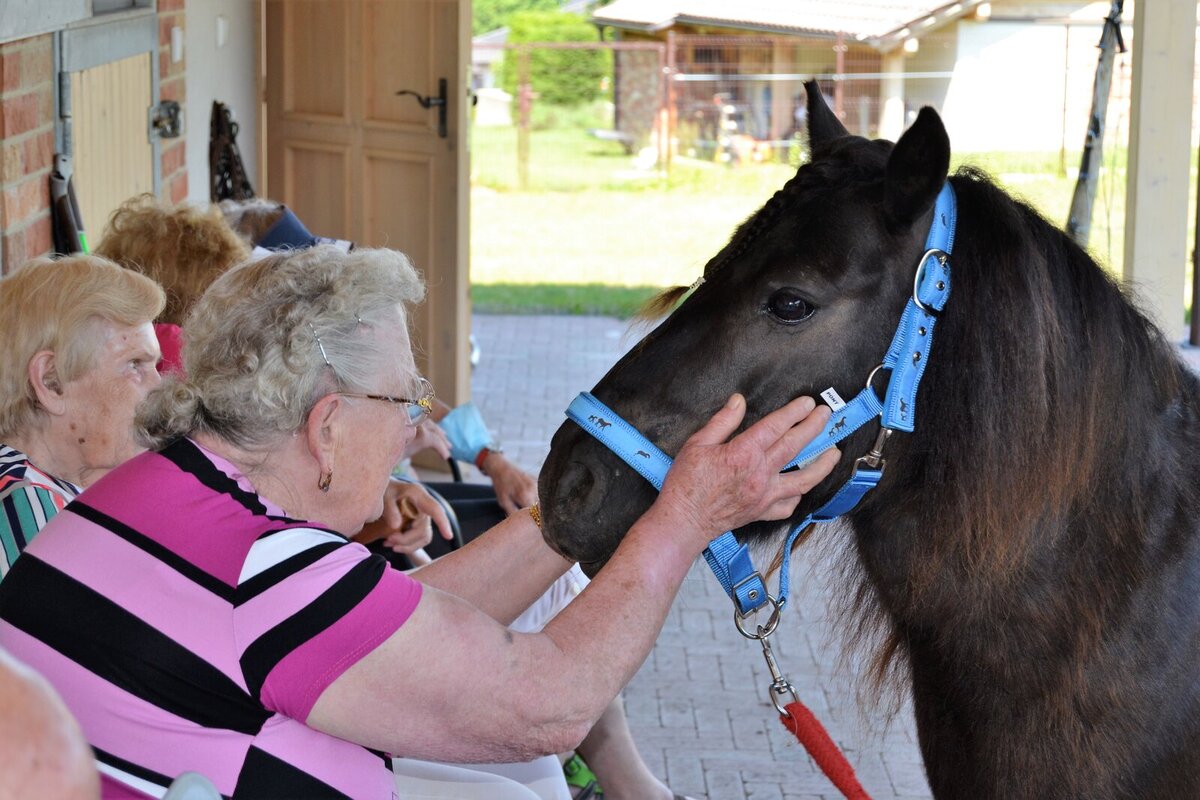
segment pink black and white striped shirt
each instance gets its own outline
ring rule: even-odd
[[[158,796],[180,772],[196,771],[210,778],[224,797],[393,798],[396,788],[386,756],[307,727],[303,722],[328,684],[399,629],[420,602],[421,584],[334,532],[291,518],[261,497],[231,464],[185,439],[155,453],[142,454],[103,478],[49,522],[0,584],[0,644],[46,677],[63,697],[96,752],[106,798]]]

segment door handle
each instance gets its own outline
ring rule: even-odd
[[[403,90],[396,92],[396,96],[409,95],[414,97],[423,109],[427,109],[435,107],[438,109],[438,137],[447,139],[447,111],[448,107],[447,90],[447,79],[441,78],[438,83],[439,91],[438,96],[423,96],[416,91],[408,90]]]

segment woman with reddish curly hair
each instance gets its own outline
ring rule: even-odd
[[[216,207],[203,208],[186,204],[168,205],[149,193],[125,201],[111,217],[95,253],[148,276],[160,284],[166,292],[167,304],[155,327],[163,353],[162,372],[174,372],[181,368],[179,331],[191,308],[211,283],[231,267],[249,257],[250,249],[230,227]]]

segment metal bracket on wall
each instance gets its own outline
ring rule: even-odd
[[[182,135],[184,122],[183,117],[183,110],[178,102],[170,100],[163,100],[149,108],[149,137],[152,142],[154,138],[176,138]]]

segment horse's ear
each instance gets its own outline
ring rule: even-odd
[[[884,205],[889,221],[899,227],[907,227],[934,204],[948,173],[950,153],[949,137],[939,116],[931,107],[923,107],[913,125],[898,139],[889,157],[886,172]]]
[[[804,83],[807,94],[807,122],[810,146],[815,157],[819,156],[833,140],[849,135],[848,131],[828,105],[816,81],[812,80]]]

